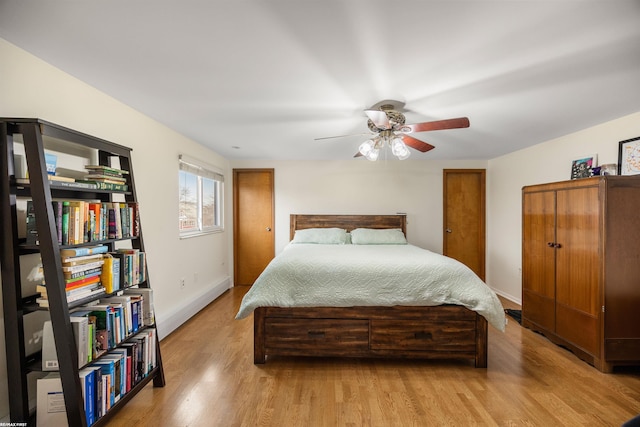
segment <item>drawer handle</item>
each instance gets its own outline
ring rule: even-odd
[[[431,333],[422,331],[420,332],[415,332],[414,335],[415,339],[426,340],[430,340],[433,338]]]
[[[308,331],[308,337],[311,338],[324,338],[325,336],[325,332],[321,331]]]

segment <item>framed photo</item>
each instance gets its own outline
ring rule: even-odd
[[[618,166],[618,175],[633,175],[640,174],[640,137],[619,141]]]
[[[571,172],[571,179],[587,178],[591,176],[591,169],[596,166],[597,162],[597,156],[596,154],[578,159],[572,161]]]

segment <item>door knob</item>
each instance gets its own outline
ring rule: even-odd
[[[444,230],[448,233],[452,233],[452,230],[449,228],[448,228]]]
[[[271,231],[271,227],[266,227],[266,231],[270,232]]]

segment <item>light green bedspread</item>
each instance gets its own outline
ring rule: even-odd
[[[432,306],[446,304],[462,305],[484,316],[491,325],[504,332],[506,319],[503,308],[497,296],[475,273],[458,261],[412,245],[351,245],[289,244],[264,270],[244,297],[236,318],[241,319],[250,315],[255,308],[264,306],[291,307],[329,306],[336,307],[369,306]]]

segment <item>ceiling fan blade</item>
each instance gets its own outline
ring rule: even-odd
[[[419,140],[413,137],[405,134],[402,138],[405,144],[410,147],[415,149],[421,152],[426,152],[431,150],[435,148],[434,146],[425,142]]]
[[[390,128],[390,124],[387,115],[384,111],[376,110],[365,110],[365,113],[378,129],[382,129],[384,130]]]
[[[406,125],[404,126],[411,128],[411,132],[420,132],[446,129],[465,128],[470,126],[469,119],[465,117],[450,119],[428,122]]]
[[[372,133],[368,132],[366,133],[351,134],[345,135],[340,135],[336,136],[324,137],[315,138],[313,139],[317,141],[320,140],[324,140],[328,139],[341,138],[353,136],[368,135],[373,135]]]

